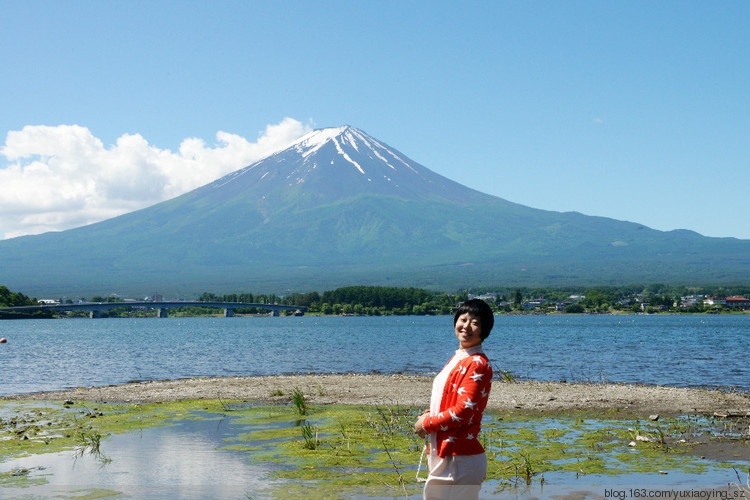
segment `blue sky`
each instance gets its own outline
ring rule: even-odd
[[[750,1],[646,1],[330,2],[192,2],[0,1],[0,238],[72,227],[122,213],[174,196],[270,153],[312,128],[354,125],[434,171],[473,188],[532,207],[635,221],[659,230],[691,229],[707,236],[750,238]]]

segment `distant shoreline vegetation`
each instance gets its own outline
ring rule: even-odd
[[[497,314],[583,314],[684,313],[697,314],[750,313],[750,286],[723,287],[693,287],[653,284],[648,286],[638,285],[602,287],[532,288],[489,288],[461,290],[455,293],[437,292],[412,287],[350,286],[322,292],[293,293],[281,296],[274,294],[233,293],[222,295],[205,292],[197,299],[201,302],[224,302],[292,305],[307,307],[306,314],[334,316],[450,315],[460,303],[470,298],[479,297],[486,301]],[[139,317],[154,316],[154,311],[150,308],[128,306],[128,299],[112,295],[107,297],[97,296],[90,298],[90,302],[122,302],[123,307],[101,312],[101,317]],[[61,303],[72,303],[72,299],[35,299],[0,285],[0,307],[33,305],[52,300]],[[219,315],[221,310],[197,305],[172,309],[169,315],[182,317]],[[53,317],[51,312],[22,314],[12,313],[0,313],[0,319],[43,318]],[[234,315],[266,315],[269,311],[259,307],[235,308]],[[86,311],[54,312],[54,317],[78,317],[89,316]],[[295,311],[286,311],[287,316]]]

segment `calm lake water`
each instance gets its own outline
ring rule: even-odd
[[[8,343],[0,345],[0,394],[5,395],[86,386],[117,384],[135,380],[172,379],[190,377],[344,372],[419,373],[435,374],[457,348],[450,317],[304,317],[164,318],[36,320],[0,321],[0,337],[7,337]],[[598,381],[685,386],[727,386],[750,392],[750,315],[714,316],[683,315],[593,316],[547,316],[497,316],[494,330],[484,345],[496,371],[507,370],[520,377],[538,380]]]

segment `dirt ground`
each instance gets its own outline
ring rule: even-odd
[[[268,403],[289,403],[291,390],[299,388],[311,404],[345,404],[368,405],[393,404],[428,407],[432,379],[428,376],[364,374],[312,374],[283,376],[206,378],[137,382],[114,386],[80,388],[71,390],[0,397],[4,400],[34,399],[43,400],[163,402],[196,399],[249,400]],[[750,415],[750,394],[736,392],[685,388],[615,384],[546,382],[534,381],[506,382],[494,380],[487,408],[504,411],[551,412],[585,410],[617,410],[636,415],[714,414],[735,416]]]

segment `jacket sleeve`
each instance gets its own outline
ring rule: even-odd
[[[472,417],[476,414],[480,416],[486,405],[490,390],[492,377],[492,370],[486,358],[478,355],[467,357],[465,362],[459,363],[455,369],[457,373],[452,373],[447,382],[447,386],[443,393],[443,398],[448,398],[448,406],[436,415],[431,415],[423,421],[423,426],[429,434],[440,430],[444,431],[456,427],[469,425],[476,423]]]

